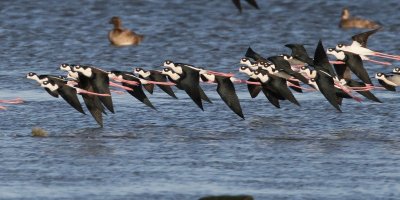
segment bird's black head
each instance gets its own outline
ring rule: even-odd
[[[241,58],[242,63],[243,62],[246,62],[250,60],[247,58]]]
[[[328,52],[332,52],[336,50],[333,48],[328,48],[327,50]]]
[[[265,65],[265,62],[260,60],[261,61],[257,61],[257,64],[262,66]]]
[[[247,66],[242,66],[241,65],[240,70],[245,70],[250,68]]]
[[[168,65],[174,63],[170,60],[165,60],[165,62],[164,63]]]
[[[60,66],[61,68],[65,68],[70,66],[70,65],[66,63],[62,63]]]
[[[37,74],[33,72],[30,72],[26,75],[31,77],[33,77],[31,76],[37,75]]]

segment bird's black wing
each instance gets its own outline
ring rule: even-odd
[[[97,73],[94,73],[94,77],[90,79],[94,90],[96,93],[105,94],[109,94],[111,95],[109,87],[109,79],[108,74],[96,68],[92,68],[93,71]],[[112,100],[111,96],[99,96],[99,98],[106,108],[113,113],[114,113],[113,103]]]
[[[382,80],[378,79],[378,82],[386,89],[390,91],[396,91],[396,87],[388,84]]]
[[[102,113],[105,113],[103,109],[103,107],[100,100],[97,96],[85,94],[82,94],[82,97],[87,108],[97,123],[102,127],[103,127],[103,122]]]
[[[381,103],[383,102],[375,96],[371,91],[357,91],[357,92],[365,97],[370,100]],[[347,83],[348,86],[353,87],[365,87],[366,85],[364,83],[353,80],[348,80]]]
[[[345,54],[347,58],[345,62],[350,69],[358,78],[365,83],[370,84],[372,84],[372,82],[368,74],[368,73],[364,67],[363,64],[361,57],[357,54],[354,54],[349,52],[345,52]]]
[[[235,89],[234,85],[230,79],[231,78],[226,77],[222,77],[216,76],[216,80],[218,85],[217,87],[217,91],[220,96],[229,108],[239,116],[244,119],[244,116],[241,107],[239,99],[235,91]]]
[[[242,8],[241,5],[240,0],[232,0],[232,1],[239,11],[241,13],[242,12]]]
[[[154,84],[147,84],[142,86],[151,94],[153,94],[154,86]]]
[[[283,97],[293,103],[299,106],[301,106],[300,105],[292,93],[287,86],[286,79],[283,78],[270,76],[270,80],[271,86],[275,92],[280,94]]]
[[[253,98],[257,97],[260,92],[262,88],[261,86],[252,84],[247,84],[247,87],[250,94],[251,98]],[[247,80],[253,82],[258,82],[258,80],[250,78]]]
[[[257,9],[259,9],[259,7],[256,1],[257,0],[246,0],[246,2],[252,6]]]
[[[325,50],[324,49],[323,45],[321,40],[319,40],[318,44],[315,51],[314,56],[313,65],[316,70],[324,71],[325,72],[329,74],[330,76],[335,77],[336,75],[336,74],[332,66],[329,62],[329,60]]]
[[[84,112],[81,104],[77,96],[77,92],[76,89],[65,84],[60,86],[58,90],[63,99],[68,103],[75,109],[79,112],[83,114],[85,114],[85,112]]]
[[[201,87],[199,85],[199,90],[201,99],[209,103],[213,103],[212,102],[209,98],[205,93]]]
[[[313,59],[309,57],[309,56],[306,50],[302,44],[286,44],[285,46],[291,49],[292,51],[291,56],[292,56],[297,59],[310,65],[314,64],[313,63]]]
[[[93,117],[100,126],[103,127],[103,124],[102,113],[106,114],[106,113],[102,104],[98,96],[85,94],[82,94],[82,97],[87,108]],[[80,74],[79,73],[79,78],[78,87],[82,89],[86,90],[90,92],[94,92],[92,85],[88,82],[90,82],[89,78],[86,77]]]
[[[154,86],[154,84],[145,84],[147,85],[143,85],[143,89],[144,88],[151,94],[153,94]],[[151,79],[153,78],[149,77],[146,78],[140,75],[139,74],[139,78],[147,80],[153,80]]]
[[[157,110],[156,109],[150,101],[144,92],[142,88],[142,84],[140,84],[140,80],[137,78],[131,75],[127,74],[122,74],[124,80],[134,81],[139,83],[139,85],[131,85],[126,83],[122,83],[123,86],[133,89],[131,90],[126,90],[127,92],[138,100],[143,103],[147,106],[155,110]]]
[[[264,94],[271,104],[275,106],[276,108],[280,108],[280,105],[278,97],[273,93],[267,85],[263,84],[262,85],[262,90]]]
[[[245,57],[251,58],[255,60],[256,61],[269,61],[263,57],[254,51],[253,51],[251,47],[248,47],[248,48],[245,54]]]
[[[375,33],[381,29],[382,28],[379,28],[372,30],[361,33],[354,35],[351,37],[353,41],[355,41],[359,43],[362,47],[367,47],[367,41],[370,35],[374,34]]]
[[[332,77],[320,71],[317,71],[317,75],[316,80],[315,78],[317,84],[320,91],[332,106],[334,106],[337,110],[341,112],[337,99],[336,92],[334,85],[334,81]]]
[[[156,72],[151,71],[151,76],[150,76],[153,81],[162,82],[167,82],[167,78],[166,75],[162,75],[160,72],[154,71]],[[157,86],[170,96],[176,99],[178,99],[177,98],[174,92],[170,86],[166,85],[159,85]]]
[[[303,92],[300,86],[300,85],[299,81],[291,80],[286,80],[295,86],[289,86],[290,88],[297,92],[301,93]]]
[[[199,79],[199,71],[196,70],[189,67],[186,67],[182,66],[184,73],[181,77],[179,86],[182,87],[189,96],[196,104],[202,111],[203,109],[202,100],[200,92]]]
[[[59,96],[59,92],[58,94],[57,90],[53,91],[49,90],[51,89],[45,88],[44,87],[45,91],[49,92],[47,93],[56,98],[60,97]]]
[[[272,62],[275,66],[276,69],[280,71],[283,71],[299,80],[304,83],[307,84],[308,84],[308,79],[306,78],[301,74],[292,70],[289,62],[286,60],[281,56],[273,56],[268,58],[268,60]]]
[[[334,64],[333,66],[338,77],[340,79],[350,80],[351,78],[351,71],[349,67],[345,64]]]

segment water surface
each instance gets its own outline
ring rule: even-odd
[[[295,95],[302,107],[283,102],[281,109],[275,109],[263,96],[251,100],[244,85],[236,85],[246,120],[242,120],[229,110],[219,98],[214,85],[204,85],[204,89],[214,103],[205,105],[205,111],[201,112],[182,91],[177,91],[178,101],[157,90],[150,98],[159,111],[153,111],[126,94],[113,96],[116,112],[104,117],[105,128],[100,129],[90,116],[84,116],[72,109],[61,99],[52,98],[34,83],[23,76],[30,71],[46,74],[61,74],[57,67],[62,63],[88,63],[107,69],[129,70],[135,66],[158,69],[165,59],[189,63],[224,72],[236,71],[239,60],[249,46],[266,56],[290,52],[283,45],[287,43],[305,43],[311,55],[318,40],[322,39],[326,47],[332,47],[338,42],[350,43],[350,36],[360,30],[339,30],[337,25],[342,7],[348,6],[353,14],[377,20],[386,26],[383,30],[372,37],[368,44],[372,49],[399,54],[399,4],[396,0],[383,1],[258,1],[262,10],[254,10],[245,4],[241,16],[230,1],[161,0],[143,1],[0,1],[0,84],[0,99],[23,98],[26,104],[9,106],[7,111],[0,111],[0,199],[195,199],[207,194],[250,194],[259,199],[396,199],[400,194],[400,144],[398,128],[398,93],[379,91],[374,92],[384,103],[344,101],[343,113],[338,113],[316,92]],[[121,16],[125,26],[145,35],[143,43],[136,47],[120,48],[109,45],[106,32],[112,28],[108,21],[111,16]],[[48,138],[32,138],[30,132],[33,127],[41,127],[49,132]],[[371,76],[378,71],[388,71],[392,69],[365,63]]]

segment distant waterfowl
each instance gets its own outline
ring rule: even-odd
[[[351,28],[370,29],[375,29],[380,27],[380,24],[371,20],[359,18],[357,17],[352,17],[351,18],[350,13],[348,8],[343,8],[339,25],[340,28],[348,29]]]
[[[116,46],[120,46],[137,45],[143,40],[144,36],[136,33],[133,31],[122,27],[122,22],[120,18],[115,16],[111,18],[110,23],[111,24],[113,24],[114,28],[108,34],[108,38],[111,43],[112,44]]]

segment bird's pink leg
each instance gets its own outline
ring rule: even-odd
[[[341,61],[329,61],[330,64],[345,64],[345,62]]]
[[[162,85],[173,86],[177,84],[170,82],[162,82],[152,81],[146,80],[147,83],[145,84],[149,84]]]
[[[396,60],[400,60],[400,56],[387,54],[378,52],[375,52],[371,55],[384,58]]]
[[[315,91],[315,89],[313,88],[306,88],[296,85],[293,84],[289,82],[287,82],[287,85],[291,87],[295,87],[306,91]]]
[[[131,81],[123,79],[120,79],[116,77],[112,79],[118,82],[122,82],[127,84],[136,86],[140,84],[139,83],[135,81]]]
[[[8,109],[4,106],[0,106],[0,110],[6,110]]]
[[[228,77],[232,77],[235,75],[232,73],[225,73],[213,71],[207,70],[206,69],[207,73],[219,76]]]
[[[242,84],[256,85],[260,86],[261,84],[260,82],[256,82],[244,80],[235,78],[232,82],[238,84],[244,83]]]
[[[133,89],[125,86],[120,85],[110,81],[109,84],[111,86],[121,88],[129,91],[133,91]]]
[[[109,94],[102,94],[88,91],[83,89],[77,88],[76,87],[77,93],[82,94],[86,94],[98,96],[112,96]]]
[[[123,91],[115,90],[111,90],[109,91],[115,93],[119,95],[123,95],[125,93]]]
[[[347,88],[343,86],[340,84],[335,83],[335,86],[341,89],[347,94],[355,100],[359,102],[363,101],[362,100],[362,99],[351,94],[351,91],[353,91],[349,88]]]
[[[0,100],[0,103],[15,104],[21,104],[25,102],[20,98],[15,98],[17,99],[9,100]]]
[[[393,65],[391,63],[387,62],[379,61],[371,59],[367,58],[369,59],[364,59],[367,61],[382,65]]]

